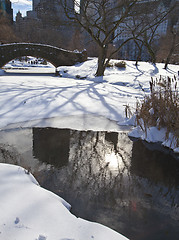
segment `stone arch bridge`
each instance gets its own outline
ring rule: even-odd
[[[0,68],[1,68],[10,61],[19,57],[26,56],[30,56],[42,58],[46,60],[52,64],[56,67],[65,65],[69,66],[73,65],[78,62],[83,62],[87,59],[87,55],[86,51],[81,52],[71,51],[66,50],[56,47],[48,45],[32,43],[12,43],[10,44],[4,44],[0,45]]]

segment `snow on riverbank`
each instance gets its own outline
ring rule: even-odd
[[[173,135],[171,134],[169,135],[169,139],[166,140],[166,129],[163,128],[159,130],[157,127],[152,127],[148,128],[146,133],[142,131],[142,130],[139,126],[134,129],[134,130],[129,133],[129,136],[136,138],[141,138],[142,140],[146,140],[148,142],[153,142],[151,143],[159,142],[164,146],[173,149],[174,152],[179,153],[179,147],[176,147],[176,140],[175,140]]]
[[[6,127],[10,124],[19,123],[25,125],[21,122],[29,122],[26,125],[30,126],[29,121],[35,121],[44,126],[44,119],[74,116],[75,127],[77,127],[75,118],[81,118],[80,124],[85,126],[89,129],[101,130],[98,122],[92,120],[90,125],[89,120],[86,116],[90,116],[103,117],[118,122],[119,125],[128,125],[130,122],[125,117],[125,106],[129,106],[134,112],[137,98],[140,101],[144,96],[150,92],[149,82],[151,77],[168,76],[172,76],[177,75],[178,69],[178,65],[169,65],[167,70],[163,70],[164,64],[159,63],[155,65],[141,61],[136,68],[134,61],[126,61],[126,69],[120,69],[115,67],[106,69],[104,77],[94,77],[97,66],[97,59],[94,58],[82,63],[70,67],[64,66],[58,68],[61,76],[56,78],[54,74],[55,70],[50,64],[42,68],[42,65],[28,68],[26,62],[20,73],[14,68],[22,65],[22,63],[9,63],[6,67],[13,67],[13,69],[7,71],[6,73],[0,72],[0,82],[1,86],[0,93],[0,128]],[[56,122],[55,127],[61,127],[60,121]],[[85,119],[88,119],[88,125],[85,124]],[[140,138],[144,138],[141,132]],[[157,139],[158,141],[158,134],[156,130]],[[160,141],[164,142],[163,137]],[[135,136],[139,137],[139,133]]]
[[[84,220],[76,217],[69,212],[70,205],[58,196],[40,187],[34,177],[21,167],[0,163],[0,239],[7,240],[13,239],[24,240],[48,240],[52,239],[55,240],[91,240],[93,239],[100,240],[108,239],[113,240],[128,240],[124,236],[102,225]]]

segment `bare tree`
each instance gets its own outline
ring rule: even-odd
[[[167,69],[168,65],[169,64],[173,54],[175,51],[179,46],[179,37],[177,32],[175,28],[171,27],[170,30],[169,37],[170,35],[170,41],[168,41],[169,45],[168,53],[166,59],[164,69]],[[177,54],[179,55],[179,53]],[[179,56],[178,57],[179,60]]]
[[[169,16],[169,21],[166,35],[161,37],[160,39],[159,48],[157,55],[157,60],[162,62],[165,63],[165,64],[164,68],[166,69],[167,68],[169,63],[179,63],[179,17],[178,13],[179,9],[179,1],[178,3],[173,10]]]
[[[69,0],[62,0],[61,3],[63,4],[65,12],[68,18],[78,23],[81,27],[87,31],[90,36],[96,43],[98,47],[98,66],[96,76],[104,75],[104,71],[106,67],[116,50],[115,50],[109,55],[106,61],[108,51],[108,47],[110,43],[114,40],[115,36],[115,32],[119,25],[128,17],[132,14],[132,9],[138,0],[121,0],[117,1],[107,0],[87,0],[81,1],[81,5],[78,0],[71,0],[74,4],[73,5],[78,10],[74,11],[74,8],[71,8],[72,4],[69,4]],[[130,40],[129,38],[126,42]],[[121,44],[124,45],[125,43]]]
[[[154,1],[144,1],[139,4],[136,5],[133,9],[134,13],[132,17],[131,15],[129,22],[125,23],[126,32],[128,32],[128,35],[132,35],[134,39],[133,39],[138,49],[138,54],[136,62],[136,66],[138,61],[141,57],[142,53],[148,54],[149,58],[150,56],[150,61],[155,64],[156,62],[156,57],[159,47],[159,40],[163,34],[164,37],[166,35],[169,15],[171,12],[172,14],[175,8],[176,4],[176,3],[173,4],[167,7],[164,5],[162,1],[156,1],[158,0]]]
[[[178,47],[179,49],[179,17],[178,13],[179,9],[179,4],[178,4],[173,13],[170,17],[170,22],[168,34],[171,40],[170,40],[169,44],[170,48],[169,46],[169,51],[166,59],[164,69],[167,69],[167,67],[173,54],[175,50],[177,50]]]
[[[85,0],[81,1],[77,0],[60,0],[64,7],[65,12],[67,17],[73,21],[78,23],[83,29],[87,31],[90,36],[97,45],[98,47],[98,66],[96,76],[100,76],[104,75],[105,69],[110,60],[114,55],[117,52],[127,43],[132,40],[141,41],[141,36],[146,35],[147,31],[163,21],[166,17],[169,11],[161,11],[157,16],[152,16],[152,14],[153,9],[147,9],[151,11],[147,14],[151,16],[150,21],[146,21],[146,14],[140,11],[140,14],[136,12],[141,3],[141,0],[120,0],[116,1],[110,0]],[[127,35],[122,41],[118,41],[118,46],[108,55],[108,46],[115,40],[119,38],[124,35]],[[135,15],[135,25],[132,19]],[[76,9],[74,12],[74,8]]]

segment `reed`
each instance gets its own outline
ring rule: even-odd
[[[136,124],[140,126],[143,131],[147,134],[147,129],[155,125],[158,129],[165,128],[166,130],[166,139],[168,139],[170,133],[172,133],[177,147],[179,147],[179,92],[177,78],[175,75],[173,78],[160,76],[160,78],[151,78],[150,85],[150,95],[144,97],[144,99],[141,103],[137,102],[136,111]]]

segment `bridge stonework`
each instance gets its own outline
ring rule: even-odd
[[[56,67],[63,66],[69,66],[73,65],[78,62],[83,62],[87,60],[87,55],[86,51],[81,52],[71,51],[66,50],[56,47],[48,45],[39,44],[33,43],[14,43],[10,44],[6,44],[0,45],[0,68],[1,68],[10,61],[19,57],[26,56],[30,56],[42,58],[46,60],[52,64]]]

